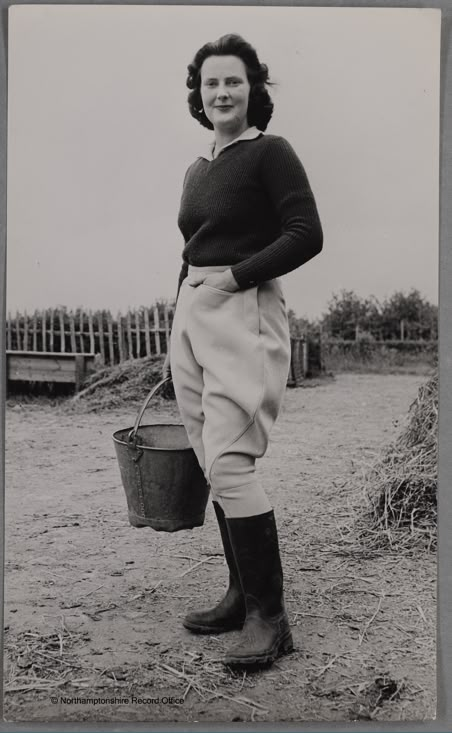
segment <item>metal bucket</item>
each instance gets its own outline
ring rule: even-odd
[[[209,493],[209,488],[194,452],[190,445],[184,426],[180,424],[166,424],[140,425],[142,417],[151,399],[159,388],[171,378],[167,378],[161,381],[148,395],[139,412],[134,427],[116,431],[113,435],[113,439],[127,501],[129,522],[133,527],[150,527],[156,530],[171,532],[203,525]]]

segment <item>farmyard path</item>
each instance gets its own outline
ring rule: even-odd
[[[434,716],[435,702],[436,558],[420,552],[411,556],[385,555],[369,559],[342,553],[349,541],[344,534],[362,500],[358,473],[350,473],[395,436],[424,377],[405,375],[343,375],[312,389],[288,390],[282,414],[274,430],[269,451],[258,467],[278,519],[288,607],[296,649],[267,671],[245,677],[227,673],[220,662],[223,650],[236,633],[209,638],[193,636],[180,625],[187,606],[214,603],[221,594],[226,575],[218,533],[210,505],[204,528],[172,535],[130,528],[111,436],[115,430],[133,424],[137,410],[96,414],[69,414],[39,403],[7,409],[5,647],[8,660],[5,675],[5,718],[17,721],[84,720],[194,722],[342,720],[371,717],[378,720],[417,720]],[[118,698],[117,704],[76,703],[75,698]],[[173,407],[163,411],[162,421],[172,421]],[[150,411],[148,422],[158,421],[158,416]]]

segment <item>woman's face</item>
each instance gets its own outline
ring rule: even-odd
[[[240,134],[248,128],[247,114],[250,88],[245,65],[240,57],[232,56],[210,56],[203,63],[201,69],[201,83],[200,90],[205,114],[215,129],[223,132]]]

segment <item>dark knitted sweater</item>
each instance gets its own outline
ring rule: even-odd
[[[217,158],[210,161],[200,157],[189,168],[185,176],[178,223],[185,240],[179,286],[187,275],[188,265],[200,266],[229,265],[240,288],[245,289],[287,273],[302,265],[322,250],[323,240],[322,230],[313,194],[303,167],[292,147],[284,138],[273,135],[262,135],[254,139],[238,141],[223,150]]]

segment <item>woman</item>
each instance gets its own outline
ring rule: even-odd
[[[178,223],[185,241],[171,341],[171,367],[168,355],[163,374],[171,372],[179,409],[191,443],[210,486],[229,571],[229,585],[225,596],[215,608],[188,613],[183,626],[195,633],[219,633],[234,629],[243,629],[238,642],[226,655],[225,663],[235,666],[268,664],[294,647],[283,597],[283,579],[274,512],[256,476],[254,462],[266,452],[270,430],[276,419],[284,396],[290,364],[290,342],[285,304],[278,277],[302,265],[322,250],[323,235],[315,203],[303,166],[285,138],[263,134],[274,110],[267,88],[268,68],[259,62],[256,51],[238,35],[227,35],[201,48],[188,68],[189,108],[193,117],[214,133],[214,145],[190,166],[185,176]]]

